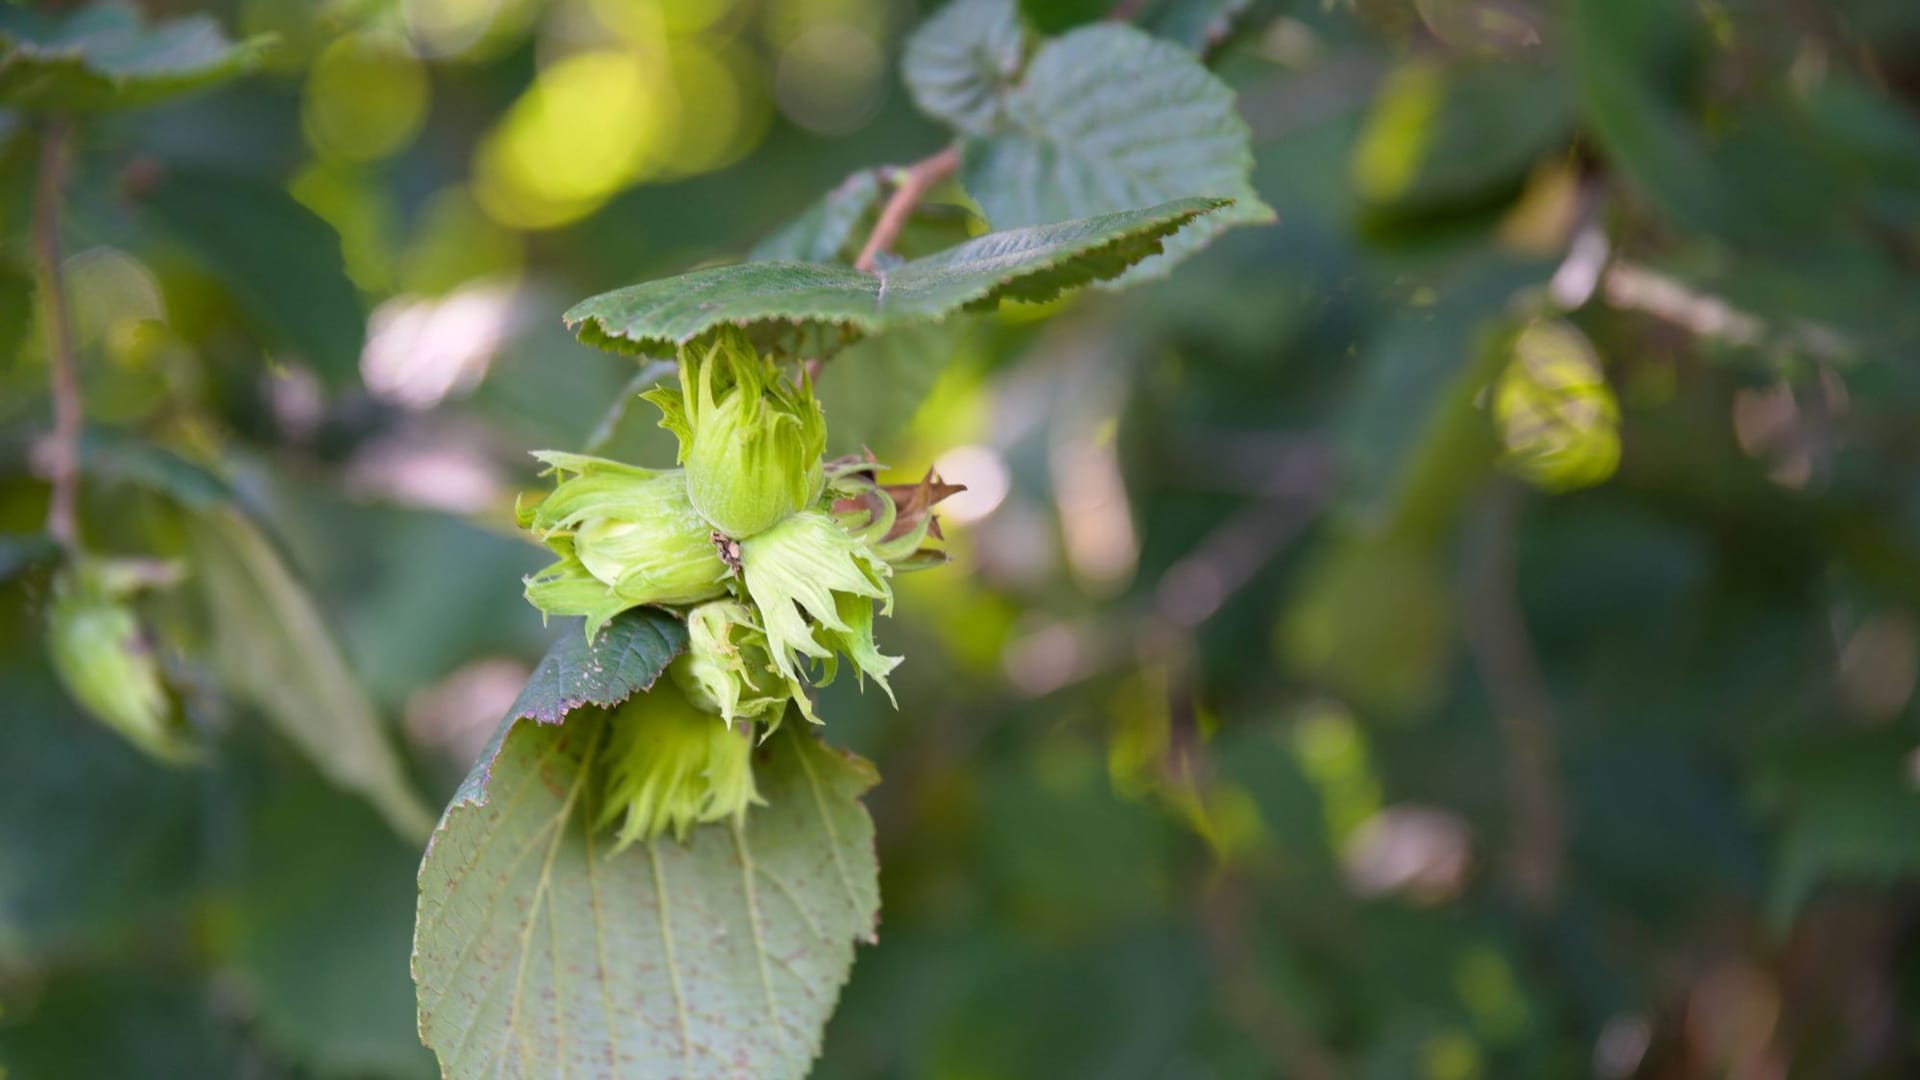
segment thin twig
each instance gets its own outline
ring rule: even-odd
[[[1549,281],[1549,297],[1563,312],[1579,309],[1597,294],[1608,305],[1618,310],[1639,312],[1678,327],[1695,336],[1737,347],[1757,347],[1774,340],[1823,360],[1842,361],[1858,351],[1847,335],[1829,324],[1799,319],[1773,322],[1663,272],[1619,256],[1601,223],[1603,206],[1596,190],[1589,185],[1581,190],[1583,225],[1574,233],[1566,255]]]
[[[1522,494],[1513,484],[1504,484],[1491,493],[1464,620],[1467,640],[1500,724],[1512,831],[1509,870],[1511,884],[1518,899],[1534,911],[1547,910],[1557,894],[1564,858],[1564,813],[1553,730],[1553,703],[1520,608],[1517,586],[1516,545]]]
[[[33,231],[50,364],[50,384],[55,426],[45,448],[45,462],[52,492],[46,527],[48,534],[69,552],[78,547],[77,506],[79,443],[82,431],[83,414],[68,302],[65,290],[60,238],[60,208],[71,129],[64,117],[51,119],[43,136],[33,212]]]
[[[881,253],[889,251],[901,232],[914,209],[929,190],[954,174],[959,166],[958,146],[950,146],[901,170],[895,190],[883,208],[880,216],[854,264],[857,269],[872,271]]]

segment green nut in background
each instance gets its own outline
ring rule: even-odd
[[[156,575],[153,564],[132,560],[81,559],[61,571],[54,583],[54,599],[48,615],[47,643],[54,670],[69,693],[87,712],[155,759],[175,764],[193,761],[199,754],[177,703],[164,686],[158,660],[128,600],[141,586],[171,579],[171,572]]]

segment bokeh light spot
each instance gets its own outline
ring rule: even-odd
[[[107,340],[134,323],[166,320],[166,308],[159,282],[147,266],[122,250],[108,247],[98,247],[76,253],[64,261],[75,344],[83,348]]]
[[[421,129],[428,107],[429,83],[422,64],[402,44],[369,35],[354,35],[334,41],[318,55],[309,73],[302,101],[303,128],[308,141],[320,154],[352,161],[369,161],[389,156],[409,144]]]
[[[668,70],[683,113],[664,170],[673,175],[693,175],[722,168],[744,157],[762,139],[770,119],[769,102],[750,58],[742,56],[738,49],[691,38],[674,40]]]
[[[821,23],[801,35],[782,51],[775,74],[774,95],[780,110],[795,123],[817,133],[839,135],[857,130],[873,117],[881,103],[883,60],[877,43],[867,32],[854,26],[838,23]]]
[[[509,40],[528,22],[536,5],[528,0],[400,0],[400,10],[410,38],[421,52],[434,57],[469,56],[490,50],[489,46]]]
[[[731,0],[588,0],[588,6],[595,18],[609,29],[629,40],[646,41],[663,33],[688,34],[708,30],[730,13],[739,11],[741,6]]]
[[[508,277],[518,272],[524,258],[524,245],[519,233],[503,228],[486,215],[463,186],[452,186],[434,195],[419,212],[412,243],[405,254],[401,285],[406,292],[437,296],[477,277]]]
[[[942,519],[959,525],[984,519],[1000,506],[1011,490],[1011,474],[1002,456],[993,448],[980,445],[962,445],[942,454],[933,467],[942,478],[965,486],[966,490],[951,497],[940,505]]]
[[[1381,811],[1381,792],[1371,764],[1366,741],[1354,716],[1342,705],[1323,703],[1311,706],[1303,713],[1293,734],[1293,748],[1301,770],[1317,790],[1322,800],[1330,846],[1336,851],[1342,850],[1360,827]]]
[[[637,56],[617,50],[577,54],[552,65],[508,111],[497,128],[486,138],[476,153],[474,191],[480,206],[499,223],[518,228],[548,228],[574,221],[598,208],[614,193],[658,168],[678,126],[680,106],[673,89]]]

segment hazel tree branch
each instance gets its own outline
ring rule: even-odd
[[[49,362],[54,428],[45,445],[45,465],[51,489],[46,531],[62,548],[71,551],[78,547],[77,504],[79,477],[79,443],[84,420],[68,300],[65,289],[60,238],[60,208],[72,131],[64,117],[50,120],[43,137],[33,208],[32,229]]]
[[[958,145],[950,145],[944,149],[900,171],[896,186],[854,264],[857,269],[872,271],[881,254],[890,250],[917,205],[933,187],[954,175],[959,165]]]

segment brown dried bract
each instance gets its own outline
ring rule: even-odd
[[[717,530],[710,532],[710,539],[723,562],[727,565],[732,574],[738,576],[742,569],[741,548],[739,542]]]
[[[899,485],[884,485],[881,489],[895,503],[897,514],[895,523],[885,539],[894,539],[916,528],[922,518],[930,515],[933,507],[947,498],[966,490],[964,485],[946,483],[930,468],[918,483]],[[929,522],[928,535],[936,539],[943,539],[937,517]]]

